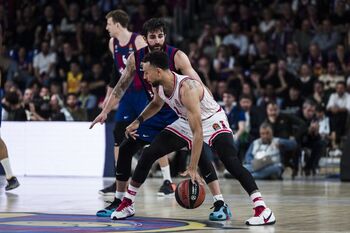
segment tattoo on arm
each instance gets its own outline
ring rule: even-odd
[[[186,82],[188,85],[189,89],[194,89],[198,87],[198,85],[197,81],[193,80],[189,80]]]
[[[135,64],[132,57],[132,59],[130,59],[130,56],[127,62],[126,68],[123,73],[119,81],[113,90],[113,95],[118,99],[120,99],[124,94],[127,88],[128,88],[132,81],[134,77],[135,69]]]

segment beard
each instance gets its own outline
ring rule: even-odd
[[[160,84],[160,82],[158,81],[153,81],[155,82],[151,83],[152,87],[157,88]]]
[[[165,44],[161,45],[162,44],[156,44],[152,46],[150,44],[149,47],[152,52],[153,51],[157,51],[164,50]]]

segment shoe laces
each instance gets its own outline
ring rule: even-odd
[[[129,199],[124,197],[122,201],[119,206],[118,205],[117,211],[121,211],[125,208],[131,205],[132,203],[133,202]]]
[[[215,212],[219,211],[221,207],[223,207],[225,203],[223,202],[225,201],[219,200],[213,203],[215,204],[209,209],[213,209],[214,207],[214,212]]]

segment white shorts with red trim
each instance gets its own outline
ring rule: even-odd
[[[212,147],[212,143],[216,136],[222,133],[231,133],[232,135],[232,130],[230,129],[226,114],[221,110],[209,118],[202,121],[203,133],[203,141]],[[182,118],[180,118],[174,122],[170,125],[168,125],[165,129],[173,133],[187,141],[189,149],[193,148],[192,147],[193,135],[190,127],[188,121]]]

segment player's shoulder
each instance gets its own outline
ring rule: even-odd
[[[143,36],[139,34],[138,34],[135,39],[135,43],[136,47],[137,50],[141,49],[147,46],[147,45],[146,41],[145,41]]]

